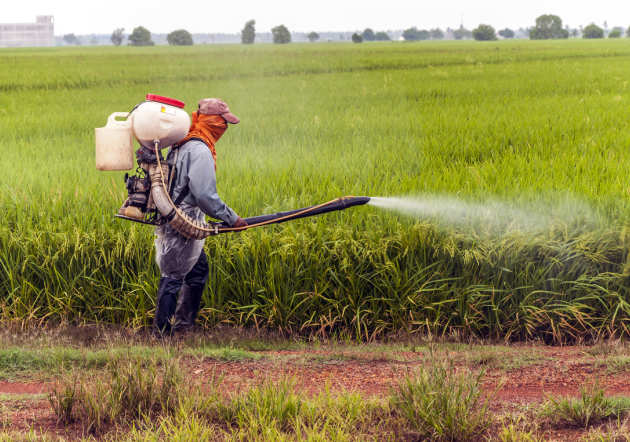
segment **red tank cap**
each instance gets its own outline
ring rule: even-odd
[[[146,100],[148,101],[152,101],[157,102],[168,105],[184,109],[185,103],[176,99],[171,98],[153,94],[148,94],[146,96]]]

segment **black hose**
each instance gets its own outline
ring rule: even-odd
[[[360,196],[362,197],[343,197],[324,205],[317,205],[299,209],[271,214],[251,217],[244,219],[248,225],[253,225],[261,223],[266,223],[264,225],[281,223],[307,217],[318,215],[332,211],[343,210],[354,206],[363,205],[369,202],[370,197]],[[217,228],[216,233],[226,233],[233,230],[226,230],[222,231],[222,229],[230,229],[230,226],[224,222],[222,223],[215,223],[211,225]]]

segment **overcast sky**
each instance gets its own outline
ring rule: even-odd
[[[393,30],[416,26],[420,28],[442,27],[457,27],[462,20],[466,27],[471,28],[481,23],[491,24],[497,29],[505,27],[517,28],[531,26],[538,15],[552,13],[560,16],[564,23],[576,27],[594,22],[602,26],[605,20],[610,27],[619,25],[625,28],[630,24],[630,2],[626,0],[604,0],[584,2],[577,0],[524,0],[516,2],[503,0],[440,0],[434,1],[404,0],[224,0],[180,1],[166,0],[27,0],[4,0],[0,23],[33,22],[36,15],[55,15],[55,35],[70,34],[110,33],[115,27],[124,27],[128,33],[134,26],[143,25],[153,32],[164,33],[183,28],[195,33],[238,33],[247,19],[255,19],[257,32],[269,31],[275,25],[284,24],[292,31],[354,31],[370,27],[376,30]]]

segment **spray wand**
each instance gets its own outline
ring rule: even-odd
[[[241,227],[231,227],[226,223],[212,223],[211,225],[214,229],[214,235],[221,233],[236,232],[266,225],[281,223],[307,217],[318,215],[329,212],[346,209],[350,207],[367,204],[370,200],[370,197],[360,196],[345,196],[321,204],[295,210],[245,218],[248,225]]]

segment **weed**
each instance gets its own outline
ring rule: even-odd
[[[217,348],[207,347],[202,347],[200,348],[191,348],[186,351],[186,354],[189,354],[198,358],[205,358],[226,361],[259,360],[263,357],[261,354],[236,348],[221,347]]]
[[[483,371],[475,375],[468,371],[457,372],[450,362],[437,361],[428,368],[422,368],[413,376],[406,377],[392,393],[391,404],[393,410],[404,418],[412,428],[423,436],[438,440],[468,440],[483,435],[490,426],[492,419],[488,409],[488,398],[483,398],[480,386]]]
[[[551,420],[552,423],[559,425],[567,425],[585,428],[609,419],[618,418],[622,417],[630,408],[630,398],[626,397],[606,397],[603,389],[594,384],[588,387],[582,387],[580,393],[579,399],[549,397],[546,403],[542,405],[541,415]]]
[[[63,383],[52,392],[50,402],[54,412],[60,422],[68,423],[75,419],[80,420],[87,432],[100,433],[108,427],[119,422],[129,422],[144,416],[152,416],[160,414],[168,415],[174,412],[180,401],[186,394],[186,390],[177,360],[163,362],[114,359],[107,366],[107,372],[104,377],[93,379],[83,377],[73,381]]]
[[[48,398],[58,423],[68,424],[73,421],[73,411],[80,396],[80,387],[77,375],[73,374],[66,378],[65,382],[59,383],[54,387]]]

